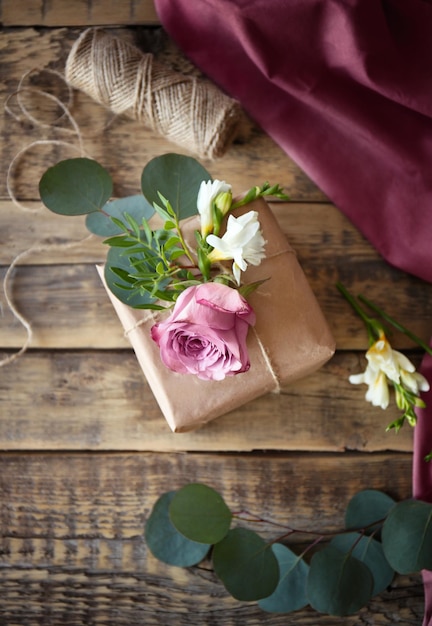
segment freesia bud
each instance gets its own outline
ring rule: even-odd
[[[232,192],[229,190],[218,195],[215,200],[215,204],[223,216],[230,210],[232,203]]]

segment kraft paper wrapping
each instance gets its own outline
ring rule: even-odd
[[[256,313],[256,325],[248,331],[248,347],[251,366],[248,372],[227,377],[222,381],[203,381],[192,375],[175,373],[164,366],[160,358],[159,349],[149,334],[152,325],[168,313],[155,311],[134,309],[122,303],[107,289],[108,294],[129,339],[150,387],[172,431],[183,432],[194,429],[270,391],[278,391],[280,386],[304,377],[317,370],[334,355],[335,343],[321,310],[292,249],[264,199],[259,199],[244,207],[241,212],[257,209],[266,245],[266,258],[256,267],[250,266],[243,276],[245,283],[269,279],[247,298]],[[184,230],[190,233],[199,228],[198,218],[189,219]],[[103,281],[103,269],[98,267],[99,273]]]

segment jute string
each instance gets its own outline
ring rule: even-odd
[[[46,128],[51,128],[55,127],[63,133],[74,137],[78,145],[68,141],[53,139],[42,139],[31,142],[16,153],[9,165],[6,180],[7,191],[15,207],[24,212],[36,213],[40,208],[31,208],[19,202],[14,191],[14,178],[15,168],[28,151],[37,146],[52,145],[66,147],[75,151],[81,156],[86,156],[81,133],[77,124],[70,111],[72,100],[72,90],[67,84],[68,94],[67,102],[65,103],[55,96],[45,91],[30,86],[26,86],[25,81],[38,70],[31,70],[24,74],[19,83],[17,90],[8,97],[5,102],[5,112],[19,122],[28,121],[35,127]],[[77,241],[55,242],[51,239],[47,239],[19,253],[12,261],[6,272],[3,281],[3,289],[6,305],[13,316],[26,330],[27,336],[21,348],[16,352],[0,360],[0,367],[4,367],[17,359],[25,353],[31,344],[33,337],[33,331],[31,323],[20,312],[14,302],[12,294],[13,283],[12,279],[14,270],[25,258],[31,255],[49,251],[63,251],[80,245],[93,237],[89,235]],[[24,93],[41,96],[56,104],[62,112],[54,121],[48,124],[34,116],[25,105],[22,97]],[[42,70],[46,73],[51,74],[58,78],[64,83],[64,76],[53,70]],[[58,127],[57,124],[64,118],[69,122],[71,127]],[[13,110],[10,103],[14,97],[18,106],[19,114]]]
[[[70,51],[66,64],[65,77],[71,86],[84,92],[116,114],[121,114],[137,120],[166,138],[203,158],[215,159],[222,156],[236,138],[245,138],[248,124],[246,117],[238,102],[224,94],[213,83],[174,71],[154,59],[152,54],[142,52],[134,46],[99,29],[90,28],[83,32]]]

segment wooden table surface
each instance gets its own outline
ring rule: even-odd
[[[271,205],[295,251],[338,343],[334,358],[318,372],[216,420],[194,433],[171,434],[142,374],[97,275],[94,264],[103,260],[106,250],[96,237],[84,245],[51,247],[25,254],[11,277],[10,290],[17,309],[33,326],[31,349],[0,371],[0,625],[183,625],[326,624],[421,625],[423,609],[423,590],[419,576],[396,578],[391,587],[357,615],[345,619],[319,615],[309,608],[288,616],[265,614],[254,604],[232,600],[208,568],[179,569],[161,564],[148,552],[143,536],[144,523],[158,495],[193,481],[206,482],[221,492],[230,505],[308,530],[336,530],[342,526],[345,506],[358,489],[378,488],[399,499],[411,496],[412,431],[406,426],[398,435],[385,432],[386,425],[399,414],[393,407],[384,412],[364,402],[364,388],[349,385],[348,375],[363,370],[367,336],[361,323],[334,286],[339,279],[355,293],[365,293],[427,341],[431,330],[432,287],[387,265],[346,218],[264,132],[254,127],[248,141],[234,145],[221,160],[203,163],[215,177],[229,181],[238,192],[267,179],[285,186],[293,201]],[[47,68],[62,72],[67,54],[84,27],[102,24],[178,71],[195,72],[160,28],[151,2],[2,0],[1,99],[4,104],[28,69],[37,69],[33,82],[62,96],[58,81],[39,70]],[[62,158],[74,156],[70,149],[39,144],[25,152],[12,169],[11,186],[19,205],[12,202],[6,186],[6,172],[14,157],[32,142],[54,138],[75,141],[72,136],[5,114],[0,117],[1,140],[0,215],[0,279],[16,256],[39,244],[79,241],[86,233],[82,220],[54,216],[40,205],[37,182],[45,169]],[[87,152],[111,170],[117,195],[139,193],[140,172],[150,158],[169,151],[188,153],[136,122],[115,118],[84,94],[76,92],[73,109]],[[0,358],[19,351],[27,334],[1,297]],[[32,93],[21,94],[27,110],[35,116],[50,115],[52,107]],[[392,342],[419,363],[422,354],[403,336],[395,335]],[[270,524],[260,530],[268,538],[275,536]],[[16,97],[9,100],[11,112],[17,112]]]

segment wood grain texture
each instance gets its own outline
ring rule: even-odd
[[[354,491],[367,485],[379,489],[392,485],[391,495],[397,499],[407,497],[410,491],[409,458],[405,455],[372,455],[367,466],[359,465],[357,455],[293,455],[284,457],[269,455],[168,455],[164,454],[66,455],[11,454],[0,457],[1,532],[0,573],[2,592],[0,616],[5,624],[57,625],[102,624],[109,626],[171,625],[302,624],[350,625],[359,624],[399,624],[420,626],[423,606],[420,578],[397,577],[391,587],[356,616],[341,618],[319,616],[309,608],[288,616],[266,615],[253,603],[242,603],[230,598],[212,572],[208,560],[199,567],[186,570],[164,565],[149,554],[143,536],[144,525],[152,506],[160,494],[194,480],[206,482],[220,491],[232,510],[249,510],[271,520],[306,530],[334,532],[343,527],[344,510]],[[276,538],[274,528],[268,523],[255,528],[268,540]]]
[[[71,2],[67,0],[58,0],[54,2],[47,0],[25,0],[18,3],[11,0],[2,0],[2,23],[6,26],[44,26],[48,27],[59,26],[67,26],[118,25],[122,24],[129,25],[136,24],[155,25],[160,23],[155,9],[153,0],[104,0],[75,0]]]
[[[341,352],[315,374],[284,387],[280,394],[267,394],[191,433],[173,434],[168,427],[148,386],[131,350],[87,352],[80,351],[29,353],[3,371],[0,389],[0,445],[4,450],[49,449],[130,450],[212,451],[291,450],[312,450],[331,451],[358,450],[366,452],[391,449],[410,452],[412,448],[412,430],[407,426],[397,435],[385,432],[386,425],[399,414],[393,407],[384,412],[364,402],[364,389],[349,385],[348,374],[361,370],[357,354]]]

